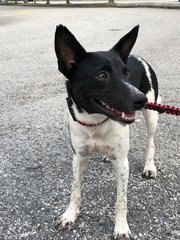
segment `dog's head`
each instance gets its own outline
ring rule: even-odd
[[[127,66],[127,61],[128,57],[137,37],[139,26],[134,27],[131,31],[122,38],[119,41],[110,51],[90,52],[86,52],[85,50],[67,28],[61,25],[56,27],[55,40],[55,51],[57,56],[59,69],[66,77],[68,79],[67,84],[71,96],[79,109],[83,109],[90,114],[95,113],[105,114],[112,119],[121,122],[130,123],[135,120],[135,116],[134,112],[142,108],[147,100],[144,94],[128,82],[129,78],[129,70]]]

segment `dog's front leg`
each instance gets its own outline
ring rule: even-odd
[[[123,159],[120,159],[112,160],[113,166],[114,164],[116,178],[117,186],[117,197],[115,209],[115,226],[113,235],[114,239],[123,240],[131,239],[129,235],[130,233],[129,227],[127,221],[127,188],[129,172],[129,165],[127,157]]]
[[[81,184],[83,179],[86,172],[87,166],[87,157],[83,157],[75,154],[73,160],[73,179],[71,195],[70,199],[70,203],[67,209],[57,222],[57,226],[59,230],[62,228],[66,228],[71,229],[76,219],[79,214],[80,205],[81,197]]]

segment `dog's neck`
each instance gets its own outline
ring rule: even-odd
[[[91,127],[100,125],[107,121],[108,119],[109,118],[105,115],[101,114],[90,114],[85,111],[86,110],[79,111],[77,106],[73,100],[71,99],[73,98],[68,97],[67,99],[67,103],[69,111],[73,120],[78,122],[78,123],[82,125]]]

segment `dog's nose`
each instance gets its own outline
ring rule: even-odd
[[[142,109],[147,101],[147,97],[143,94],[141,94],[134,99],[134,104],[133,102],[134,108],[135,110],[139,110]]]

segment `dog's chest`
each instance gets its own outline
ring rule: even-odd
[[[71,137],[72,143],[76,153],[80,154],[81,156],[85,156],[90,155],[94,153],[98,153],[109,156],[113,158],[116,153],[117,152],[121,149],[124,144],[124,143],[128,145],[128,129],[123,127],[115,126],[111,127],[113,126],[110,124],[104,124],[103,126],[92,128],[83,127],[75,125],[71,126]]]

